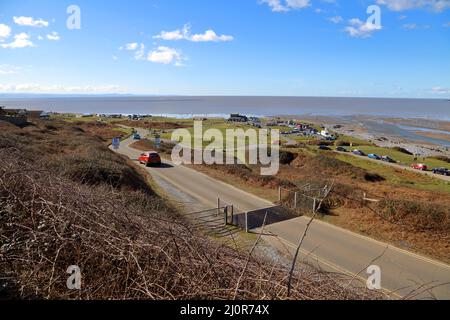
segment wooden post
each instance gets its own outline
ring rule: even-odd
[[[294,197],[294,207],[296,210],[297,207],[298,193],[299,192],[295,192]]]
[[[217,200],[217,217],[220,213],[220,197],[218,197]]]
[[[228,224],[228,206],[225,206],[224,211],[224,226],[227,226]]]
[[[247,234],[249,232],[248,225],[248,212],[245,212],[245,230]]]
[[[279,202],[283,201],[282,200],[282,189],[283,188],[279,187]]]
[[[231,205],[231,224],[234,225],[234,205]]]

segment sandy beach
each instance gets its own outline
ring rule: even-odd
[[[400,147],[405,149],[416,155],[425,157],[442,155],[446,156],[450,156],[450,122],[429,120],[427,119],[402,119],[398,118],[394,119],[371,117],[347,117],[343,118],[331,117],[322,118],[312,117],[308,120],[323,124],[339,134],[345,135],[364,140],[369,141],[380,147]]]

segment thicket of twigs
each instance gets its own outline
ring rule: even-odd
[[[0,175],[0,297],[28,299],[273,299],[287,299],[288,270],[278,265],[250,256],[248,252],[236,250],[211,240],[197,231],[161,199],[147,191],[141,191],[110,184],[107,178],[95,184],[84,175],[61,169],[48,163],[48,143],[65,144],[57,138],[66,135],[65,128],[59,128],[59,134],[42,131],[0,134]],[[290,299],[355,299],[374,298],[368,292],[351,288],[345,290],[339,275],[325,273],[306,267],[294,274]],[[80,266],[82,274],[82,291],[71,291],[66,288],[67,268],[72,265]],[[98,152],[105,153],[102,162],[109,158],[126,167],[126,161],[104,149],[101,143],[89,137],[77,140],[94,147],[98,142]],[[78,150],[77,145],[69,145],[59,154],[54,148],[53,163],[58,159],[70,159],[71,150]],[[89,164],[89,157],[84,157],[84,165],[77,164],[81,171]],[[36,152],[40,147],[47,152]],[[94,158],[92,168],[97,168]],[[114,165],[115,170],[119,170],[120,166]]]

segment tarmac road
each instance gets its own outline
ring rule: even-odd
[[[396,291],[391,297],[396,298],[404,296],[419,288],[421,293],[415,298],[427,298],[450,299],[450,266],[446,264],[418,255],[320,221],[315,220],[311,225],[301,251],[303,258],[315,263],[325,270],[342,272],[349,274],[358,274],[357,278],[362,280],[367,279],[366,269],[370,265],[376,265],[381,268],[382,288],[388,291]],[[163,166],[159,168],[147,168],[150,174],[159,179],[163,180],[207,206],[213,208],[217,206],[217,198],[221,198],[222,203],[233,204],[237,211],[243,212],[260,210],[261,214],[274,208],[274,204],[184,166],[176,166],[165,160]],[[277,236],[278,240],[286,247],[293,252],[305,229],[308,219],[303,217],[286,220],[268,225],[265,230]],[[130,138],[122,142],[118,152],[132,159],[137,159],[141,152],[128,146],[134,141]],[[434,288],[423,292],[423,285]]]

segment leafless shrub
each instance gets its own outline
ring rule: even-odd
[[[287,299],[287,269],[216,242],[199,233],[183,218],[158,197],[142,191],[115,187],[106,180],[93,184],[87,184],[62,173],[54,167],[45,165],[46,157],[34,157],[18,140],[15,147],[0,148],[0,297],[27,299],[232,299]],[[290,299],[369,299],[377,297],[367,291],[351,288],[343,290],[343,276],[321,272],[306,265],[292,274]],[[82,290],[72,291],[66,288],[67,268],[72,265],[80,266],[82,274]],[[110,152],[99,147],[98,152]]]

